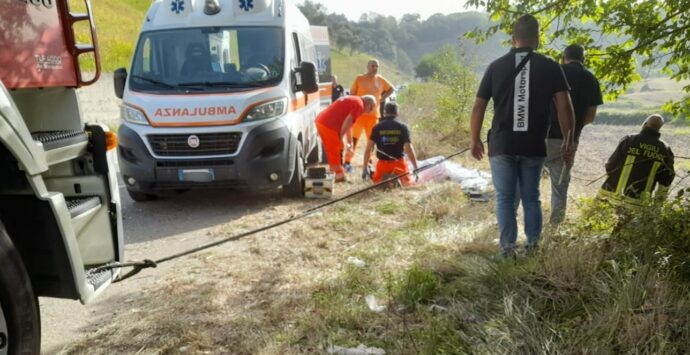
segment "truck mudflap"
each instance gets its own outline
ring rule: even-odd
[[[207,188],[228,188],[242,190],[264,190],[273,189],[288,184],[294,171],[295,145],[297,141],[282,121],[274,120],[253,129],[241,138],[242,142],[235,155],[225,155],[199,158],[191,156],[167,156],[163,158],[154,156],[143,139],[148,139],[151,144],[151,136],[142,137],[127,125],[121,125],[118,132],[118,149],[120,170],[128,190],[139,192],[150,193],[168,190]],[[184,135],[185,143],[189,136],[195,135],[203,145],[204,134],[199,133]]]

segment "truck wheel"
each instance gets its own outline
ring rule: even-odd
[[[136,202],[142,202],[154,200],[158,197],[156,195],[138,191],[134,191],[127,189],[127,191],[130,197]]]
[[[2,223],[0,223],[0,355],[29,354],[40,354],[40,320],[37,299],[34,295],[31,283],[26,270],[19,254],[12,243]]]
[[[291,180],[288,185],[283,186],[283,192],[285,196],[292,197],[300,197],[304,195],[304,164],[303,149],[300,143],[298,141],[295,162],[295,169]]]

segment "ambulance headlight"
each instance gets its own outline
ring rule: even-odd
[[[287,99],[286,97],[260,104],[250,110],[246,116],[244,121],[255,121],[269,119],[278,117],[282,116],[286,113],[287,109]]]
[[[122,116],[125,121],[135,124],[148,125],[148,121],[144,113],[140,110],[136,108],[127,105],[123,105],[123,109]]]

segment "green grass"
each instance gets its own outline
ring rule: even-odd
[[[437,277],[431,269],[425,268],[416,264],[411,266],[397,282],[392,286],[396,301],[409,309],[413,309],[420,305],[428,303],[436,296],[440,287],[440,283]]]
[[[93,9],[100,54],[102,70],[110,72],[119,67],[128,67],[135,47],[139,32],[147,10],[151,2],[143,0],[91,0]],[[80,26],[75,29],[78,41],[82,42],[91,43],[89,32],[85,26]],[[78,12],[84,11],[83,1],[70,0],[71,11]],[[93,64],[85,63],[85,70],[93,70]]]
[[[395,354],[439,353],[518,354],[553,353],[576,354],[625,353],[681,353],[690,339],[690,301],[687,297],[688,284],[645,259],[645,247],[641,242],[653,227],[640,232],[632,239],[612,239],[610,223],[602,215],[611,216],[613,210],[589,202],[577,222],[546,234],[542,248],[536,256],[529,258],[494,260],[486,257],[496,246],[480,235],[464,249],[450,246],[438,247],[416,240],[412,255],[397,255],[413,238],[403,236],[442,228],[449,216],[445,215],[438,219],[429,219],[429,212],[416,214],[398,208],[394,217],[407,222],[397,230],[405,233],[389,233],[386,242],[378,239],[377,244],[387,246],[382,250],[368,254],[368,269],[347,268],[341,276],[322,285],[314,295],[315,303],[308,307],[319,319],[306,315],[309,320],[298,323],[305,326],[295,334],[310,334],[304,345],[308,348],[324,342],[353,347],[360,343],[380,347]],[[373,294],[388,307],[385,312],[375,313],[366,309],[361,300],[367,294]],[[686,211],[669,220],[684,221],[689,217]],[[685,233],[674,237],[686,241],[689,235]],[[475,208],[465,202],[456,208]],[[370,250],[372,245],[362,245],[359,251]],[[629,233],[636,233],[637,227],[631,227]]]

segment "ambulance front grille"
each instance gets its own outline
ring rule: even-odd
[[[202,156],[225,155],[234,154],[237,150],[243,133],[237,132],[231,132],[229,133],[220,133],[196,134],[196,139],[189,134],[156,134],[147,136],[149,142],[154,153],[159,156]],[[193,146],[198,144],[195,148]]]

